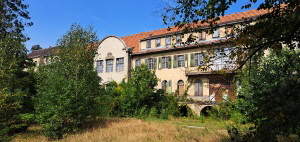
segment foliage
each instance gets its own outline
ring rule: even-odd
[[[7,38],[8,35],[15,35],[23,42],[24,42],[29,39],[21,32],[24,31],[24,26],[31,26],[32,24],[32,22],[24,22],[24,20],[28,20],[30,19],[29,14],[28,10],[27,12],[28,5],[24,4],[23,1],[25,0],[1,0],[0,3],[0,19],[1,17],[0,24],[0,40]]]
[[[51,63],[48,65],[40,67],[38,71],[37,94],[35,101],[36,105],[35,106],[38,120],[44,127],[46,136],[51,139],[59,139],[67,132],[77,131],[86,123],[95,120],[97,116],[101,116],[101,108],[99,108],[101,88],[99,84],[100,80],[93,66],[93,60],[95,53],[95,48],[93,43],[97,41],[97,37],[92,27],[84,28],[77,24],[73,24],[68,32],[58,40],[59,49],[51,58]]]
[[[245,9],[251,8],[252,4],[259,3],[258,10],[267,10],[267,13],[256,18],[242,18],[243,22],[238,26],[233,27],[237,35],[228,38],[227,46],[236,47],[229,57],[234,58],[239,66],[238,69],[241,69],[245,63],[251,60],[255,60],[259,58],[267,48],[279,51],[283,48],[283,44],[293,50],[299,43],[300,37],[300,17],[299,19],[300,11],[300,1],[290,0],[264,0],[259,2],[256,0],[249,0],[240,8]],[[164,9],[163,18],[165,24],[172,26],[174,25],[182,30],[183,33],[199,32],[206,30],[211,33],[220,25],[216,24],[229,8],[233,7],[236,2],[241,0],[211,0],[207,1],[199,0],[174,0],[168,3],[167,3]],[[203,29],[202,24],[209,25],[210,29]],[[255,19],[255,23],[251,23],[254,21]],[[190,39],[189,41],[195,39]]]
[[[128,117],[137,116],[141,118],[149,117],[162,117],[159,115],[164,115],[163,118],[167,118],[169,114],[170,115],[178,115],[178,110],[177,105],[178,99],[175,97],[167,94],[163,94],[163,90],[156,90],[155,88],[157,84],[157,78],[154,71],[148,69],[146,65],[142,64],[142,65],[132,70],[132,75],[128,82],[122,81],[119,85],[112,83],[107,86],[106,90],[113,98],[112,103],[113,101],[113,108],[112,115],[124,117]]]
[[[37,45],[33,45],[31,48],[31,51],[36,50],[42,49],[42,48],[38,43]]]
[[[244,103],[240,105],[243,109],[244,113],[250,122],[254,123],[255,127],[255,137],[263,141],[272,141],[279,135],[288,136],[291,134],[295,134],[299,136],[300,132],[299,130],[300,126],[299,120],[300,116],[297,112],[300,111],[300,108],[298,104],[300,96],[299,97],[300,88],[296,86],[300,86],[300,52],[288,49],[284,49],[281,53],[271,52],[269,56],[263,57],[258,61],[247,68],[241,76],[242,86],[239,95],[244,99]]]
[[[27,124],[22,122],[22,118],[21,118],[20,114],[22,111],[22,104],[24,96],[25,95],[21,93],[23,92],[11,93],[4,89],[1,89],[0,92],[0,141],[6,141],[10,140],[11,137],[10,136],[18,131],[23,130],[21,129],[27,128]]]

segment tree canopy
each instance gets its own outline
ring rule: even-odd
[[[31,48],[31,51],[36,50],[42,49],[42,48],[38,43],[37,45],[33,45]]]

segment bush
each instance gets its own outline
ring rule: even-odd
[[[179,115],[179,112],[177,104],[178,100],[175,96],[164,94],[164,91],[155,89],[158,81],[154,71],[148,69],[146,65],[142,64],[141,66],[135,68],[132,72],[132,76],[127,83],[124,80],[118,85],[114,83],[109,83],[111,87],[107,87],[105,92],[109,93],[112,97],[111,102],[113,102],[113,111],[110,113],[115,116],[126,117],[138,117],[142,118],[149,117],[160,117],[161,113],[167,117],[169,115]]]

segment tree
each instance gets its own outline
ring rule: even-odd
[[[257,9],[260,10],[264,9],[270,11],[266,14],[262,15],[255,20],[256,23],[252,25],[248,24],[254,20],[253,18],[245,19],[241,24],[246,28],[235,28],[239,35],[231,39],[231,46],[237,47],[230,57],[236,57],[237,64],[239,64],[238,69],[241,69],[245,63],[261,56],[266,49],[270,48],[279,51],[285,46],[293,50],[299,43],[300,37],[300,6],[300,1],[290,0],[263,0]],[[206,23],[211,27],[210,32],[219,26],[215,23],[219,20],[219,16],[223,16],[226,10],[228,10],[237,0],[211,0],[207,1],[199,0],[173,0],[172,3],[168,3],[165,8],[165,13],[163,13],[163,19],[166,25],[174,25],[180,28],[185,32],[198,32],[203,30],[199,23]],[[252,4],[257,3],[257,0],[250,0],[240,8],[245,9],[251,8]]]
[[[21,115],[25,113],[32,113],[33,109],[31,99],[35,92],[33,84],[34,82],[34,78],[30,72],[25,71],[26,68],[30,68],[33,64],[32,62],[27,59],[27,51],[23,43],[28,39],[23,33],[25,26],[30,26],[33,24],[30,22],[22,22],[25,20],[30,20],[29,13],[27,10],[28,5],[23,4],[23,0],[1,0],[0,3],[0,107],[0,141],[9,140],[8,136],[10,136],[24,126],[27,126],[26,122],[22,119]]]
[[[17,35],[17,37],[21,39],[22,42],[24,42],[29,39],[22,33],[24,31],[24,27],[27,26],[32,26],[32,22],[24,22],[24,20],[28,20],[30,19],[29,14],[28,10],[27,12],[28,5],[24,4],[23,1],[25,0],[1,0],[0,3],[0,20],[1,18],[0,25],[0,40],[4,38],[8,35]]]
[[[255,126],[256,139],[263,141],[274,141],[278,135],[282,135],[286,137],[290,136],[292,134],[300,135],[300,125],[299,121],[300,117],[299,113],[294,113],[300,111],[300,106],[298,105],[300,96],[300,52],[287,49],[283,49],[281,53],[272,52],[268,57],[261,57],[257,63],[247,67],[240,76],[242,82],[239,96],[245,100],[245,104],[240,105],[249,122],[253,123]]]
[[[42,49],[42,47],[38,44],[39,45],[34,45],[31,47],[31,51],[36,50]]]
[[[51,139],[60,139],[66,133],[80,130],[84,124],[95,120],[97,116],[100,116],[101,109],[98,104],[100,92],[100,78],[98,77],[93,65],[94,61],[93,59],[95,54],[96,45],[94,44],[98,39],[92,27],[84,28],[78,24],[73,24],[68,32],[58,40],[58,44],[59,50],[52,55],[51,60],[51,64],[39,68],[38,72],[37,95],[35,99],[36,103],[35,107],[36,109],[38,121],[42,124],[45,131],[46,136]]]

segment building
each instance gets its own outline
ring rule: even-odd
[[[102,78],[102,83],[106,83],[113,80],[119,83],[124,79],[130,78],[131,73],[131,69],[144,63],[152,70],[155,70],[157,76],[160,80],[157,87],[158,89],[162,89],[169,93],[177,92],[179,95],[188,94],[187,98],[193,99],[194,103],[187,103],[198,116],[201,110],[207,106],[211,106],[215,103],[228,99],[235,99],[235,84],[233,80],[235,74],[231,71],[236,67],[234,63],[227,64],[227,61],[235,62],[227,57],[215,57],[207,63],[203,57],[213,50],[216,55],[225,54],[229,54],[233,47],[230,44],[230,37],[235,36],[234,27],[243,28],[241,24],[245,22],[245,18],[255,20],[255,18],[268,12],[265,10],[249,10],[251,11],[241,12],[220,17],[218,24],[219,28],[212,33],[207,32],[209,26],[205,24],[200,25],[202,30],[201,32],[188,33],[184,34],[176,28],[169,30],[167,28],[140,33],[122,37],[110,36],[105,37],[100,41],[98,46],[94,64],[99,76]],[[47,63],[47,54],[35,55],[39,51],[35,51],[27,56],[31,58],[39,64]],[[184,44],[191,35],[196,40],[188,44]],[[219,73],[221,70],[226,72],[226,74]],[[203,67],[210,63],[209,68]],[[252,22],[247,24],[254,24]]]

